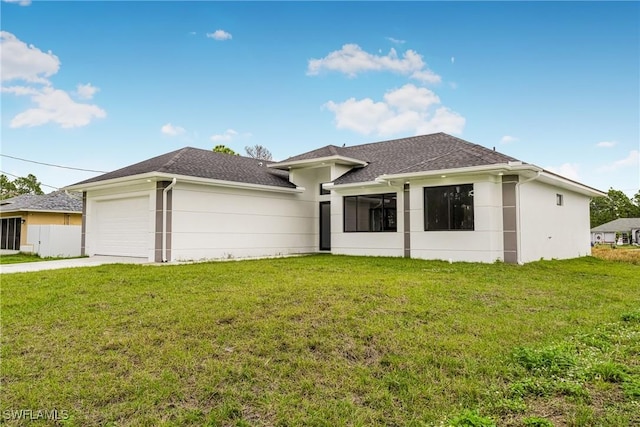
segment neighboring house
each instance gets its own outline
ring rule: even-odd
[[[619,218],[591,229],[591,242],[595,244],[611,244],[618,243],[618,236],[624,244],[640,244],[640,218]]]
[[[82,201],[79,194],[75,195],[76,199],[61,190],[44,195],[26,194],[7,199],[0,200],[0,215],[1,221],[0,248],[11,250],[25,250],[25,246],[28,246],[29,238],[27,230],[29,225],[74,225],[78,226],[82,224]],[[28,247],[29,251],[33,248]]]
[[[589,225],[589,202],[591,197],[604,196],[602,192],[500,153],[443,133],[347,147],[328,146],[278,162],[268,162],[193,148],[184,148],[69,186],[72,190],[84,192],[83,254],[143,257],[155,262],[166,261],[257,257],[326,251],[336,254],[392,256],[459,261],[520,263],[542,259],[579,257],[590,254]]]

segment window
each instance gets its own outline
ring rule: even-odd
[[[424,188],[425,231],[446,230],[474,230],[473,193],[473,184],[460,185],[429,187]]]
[[[396,209],[397,201],[397,196],[394,192],[387,194],[383,194],[352,196],[344,196],[344,232],[388,232],[397,231]]]
[[[563,195],[561,194],[556,194],[556,202],[557,206],[562,206],[563,204]]]
[[[325,183],[320,183],[319,186],[319,194],[322,195],[327,195],[331,194],[330,190],[327,190],[323,188],[323,184]]]

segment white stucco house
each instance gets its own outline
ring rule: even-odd
[[[590,254],[589,200],[605,193],[487,148],[443,133],[345,147],[330,145],[277,162],[270,162],[187,147],[66,187],[83,193],[82,251],[86,255],[109,255],[143,257],[155,262],[189,260],[258,257],[320,252],[340,254],[407,257],[458,261],[523,263],[543,259],[580,257]]]

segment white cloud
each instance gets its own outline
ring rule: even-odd
[[[50,51],[46,53],[32,45],[28,45],[20,40],[14,34],[4,31],[0,31],[1,66],[2,70],[1,77],[3,82],[18,79],[33,83],[50,84],[46,78],[58,72],[60,65],[60,60]]]
[[[229,33],[221,29],[219,29],[215,31],[216,32],[206,34],[206,37],[216,39],[214,40],[223,41],[232,39],[232,35]]]
[[[427,110],[430,106],[440,104],[440,100],[438,96],[429,89],[421,87],[419,88],[412,84],[407,84],[400,88],[386,93],[384,96],[385,101],[391,106],[396,107],[399,111],[414,110]]]
[[[60,60],[50,51],[46,53],[32,45],[28,45],[9,32],[0,31],[2,54],[1,58],[2,76],[2,81],[21,80],[26,84],[0,88],[2,93],[8,93],[18,96],[28,96],[36,106],[18,114],[10,121],[10,127],[14,128],[39,126],[49,123],[55,123],[64,128],[70,128],[84,126],[90,123],[93,119],[106,117],[106,112],[98,106],[74,101],[66,91],[54,88],[47,78],[59,72],[60,66]],[[89,84],[78,84],[75,94],[82,99],[91,99],[99,89]]]
[[[22,86],[12,86],[8,87],[0,87],[0,91],[6,93],[10,93],[18,96],[31,95],[35,95],[41,92],[37,89],[32,87]]]
[[[455,63],[455,57],[452,56],[451,58],[451,62],[452,64]]]
[[[231,141],[237,134],[238,136],[238,132],[232,129],[227,129],[224,133],[220,134],[215,134],[210,137],[210,140],[214,142],[226,142]]]
[[[390,135],[400,133],[414,132],[415,134],[441,132],[460,134],[464,128],[465,118],[445,107],[440,107],[432,111],[435,106],[440,104],[439,98],[431,91],[425,88],[419,88],[411,84],[407,84],[401,88],[389,91],[384,96],[384,101],[376,102],[370,98],[358,100],[351,98],[341,103],[330,101],[323,105],[335,115],[336,127],[340,129],[348,129],[363,134]]]
[[[466,123],[466,119],[462,116],[446,107],[439,107],[431,117],[424,120],[416,130],[416,134],[427,134],[439,132],[442,132],[454,134],[461,134]]]
[[[509,136],[511,135],[506,135],[502,137],[500,141],[502,144],[506,144],[518,141],[519,140],[517,137]]]
[[[441,79],[436,74],[425,68],[426,65],[419,54],[412,50],[407,50],[400,59],[395,49],[392,48],[387,55],[377,55],[366,52],[356,44],[344,44],[341,49],[330,53],[322,59],[309,59],[308,64],[307,75],[317,75],[324,70],[341,72],[351,77],[355,77],[358,73],[370,71],[389,71],[412,76],[414,78],[425,81],[432,82]]]
[[[183,127],[177,126],[172,125],[171,123],[167,123],[161,127],[161,132],[166,135],[171,136],[176,136],[185,133],[186,131]]]
[[[442,82],[441,76],[437,75],[433,71],[426,69],[428,70],[423,70],[412,73],[411,78],[418,80],[424,83],[429,83],[434,84]]]
[[[388,105],[382,102],[375,102],[369,98],[358,100],[351,98],[341,103],[337,103],[330,101],[324,105],[335,114],[336,125],[338,129],[348,129],[363,134],[369,134],[373,132],[383,123],[394,116]]]
[[[598,168],[598,172],[611,172],[623,168],[627,167],[636,166],[636,167],[640,165],[640,152],[637,150],[632,150],[625,158],[603,166]]]
[[[79,98],[84,99],[92,99],[93,97],[100,89],[96,87],[91,85],[91,83],[87,83],[89,84],[78,84],[77,87],[76,92]]]
[[[574,163],[565,163],[557,167],[547,167],[546,169],[554,173],[575,181],[580,181],[579,170],[579,165]]]
[[[604,148],[609,148],[613,147],[618,143],[615,141],[601,141],[596,144],[597,147]]]
[[[407,42],[405,40],[397,39],[396,39],[392,37],[387,37],[385,38],[393,43],[398,44],[403,44]]]
[[[93,118],[106,118],[106,112],[98,106],[94,105],[79,103],[73,101],[67,92],[49,87],[45,87],[39,92],[32,95],[31,99],[37,106],[37,108],[31,108],[15,116],[10,123],[10,127],[14,128],[39,126],[49,123],[56,123],[65,128],[70,128],[84,126],[90,123]]]
[[[28,6],[31,4],[31,0],[2,0],[3,2],[10,3],[16,3],[20,5],[21,6]]]

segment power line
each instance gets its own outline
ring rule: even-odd
[[[1,175],[2,174],[11,176],[15,178],[24,178],[1,170],[0,171]],[[55,189],[55,190],[59,190],[61,188],[57,187],[48,185],[40,182],[39,185]]]
[[[87,169],[72,167],[64,166],[53,164],[41,162],[25,159],[4,154],[0,154],[0,156],[31,163],[39,164],[54,167],[75,170],[89,172],[102,173],[106,173],[106,171],[95,170]]]

